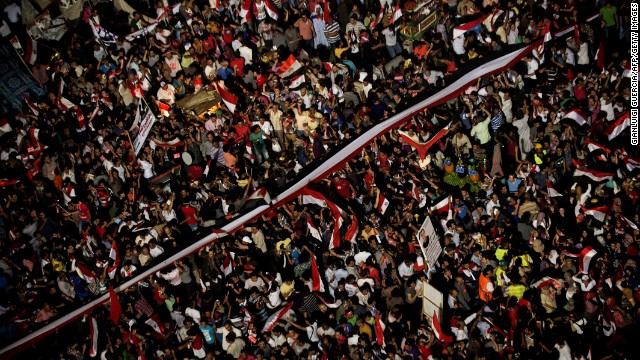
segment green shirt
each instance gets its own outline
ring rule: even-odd
[[[600,9],[600,14],[602,18],[602,19],[607,27],[614,26],[616,25],[616,18],[617,8],[612,5],[609,7],[606,6]]]

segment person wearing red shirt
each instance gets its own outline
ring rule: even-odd
[[[334,177],[332,182],[337,191],[340,196],[346,199],[351,199],[353,194],[355,193],[355,189],[351,183],[346,179],[346,174],[341,173],[339,177]]]
[[[184,215],[185,219],[182,223],[186,222],[189,227],[190,227],[192,231],[196,231],[198,228],[198,217],[197,210],[190,203],[186,203],[180,208]]]

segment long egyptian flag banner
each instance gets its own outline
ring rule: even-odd
[[[513,66],[540,44],[542,39],[525,47],[519,48],[503,55],[493,60],[481,63],[474,69],[469,71],[447,86],[431,96],[371,128],[360,136],[325,160],[306,175],[300,178],[272,200],[272,204],[260,206],[234,219],[212,234],[188,246],[179,252],[115,288],[116,292],[120,293],[168,266],[208,245],[217,239],[242,227],[276,207],[281,206],[295,198],[308,184],[324,178],[334,172],[360,153],[361,149],[368,145],[380,136],[403,124],[413,116],[426,108],[439,105],[456,97],[479,78],[499,73]],[[109,297],[107,293],[69,313],[0,350],[0,358],[8,358],[14,356],[27,347],[33,344],[57,329],[75,320],[108,301]]]

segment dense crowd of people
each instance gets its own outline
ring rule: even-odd
[[[629,111],[629,1],[539,2],[449,0],[440,3],[254,0],[249,2],[189,0],[177,5],[159,1],[153,14],[113,12],[112,3],[87,4],[82,21],[64,40],[58,53],[34,66],[33,75],[50,93],[16,114],[7,114],[0,145],[1,194],[0,213],[0,343],[5,346],[130,279],[252,209],[270,202],[265,193],[278,194],[300,175],[330,158],[341,146],[431,94],[484,61],[575,24],[576,30],[547,42],[504,72],[483,77],[445,104],[419,112],[399,128],[377,138],[334,174],[308,187],[327,199],[316,203],[300,196],[117,294],[123,313],[114,320],[107,304],[23,351],[33,358],[172,359],[533,359],[624,359],[634,352],[631,335],[637,328],[640,277],[636,266],[640,245],[639,154],[619,120]],[[180,100],[221,86],[236,96],[232,106],[224,102],[202,115],[178,107]],[[437,23],[418,35],[402,37],[401,30],[422,10],[437,11]],[[426,283],[444,294],[440,319],[422,311]],[[158,117],[138,154],[134,145],[146,106]],[[90,34],[95,23],[119,36],[113,44]],[[433,264],[422,251],[432,241],[439,241],[443,251]],[[440,239],[421,238],[420,228],[428,216]],[[281,71],[292,55],[301,69],[287,78]],[[454,31],[484,14],[492,14],[474,28]],[[95,354],[89,329],[94,319],[98,326]],[[141,35],[130,41],[124,35],[138,31]],[[353,240],[346,233],[357,224]]]

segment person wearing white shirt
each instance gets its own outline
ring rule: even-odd
[[[158,90],[157,95],[157,99],[160,101],[167,103],[169,105],[173,105],[175,102],[175,89],[172,84],[168,84],[164,81],[160,83],[160,87]]]
[[[151,162],[147,161],[147,158],[146,153],[142,153],[142,158],[138,159],[138,163],[141,168],[143,171],[143,175],[145,179],[149,179],[153,177],[154,176],[153,165]]]
[[[534,59],[530,54],[529,56],[525,57],[525,60],[527,68],[527,73],[524,78],[535,80],[537,79],[536,73],[539,67],[538,61]]]
[[[254,122],[253,125],[258,125],[264,133],[265,135],[270,137],[273,135],[274,129],[274,128],[270,121],[267,121],[264,116],[260,116],[259,121]]]
[[[242,332],[238,329],[232,326],[232,324],[227,320],[223,327],[219,328],[216,332],[222,335],[222,348],[225,352],[229,348],[230,344],[227,340],[227,335],[232,332],[238,337],[242,337]]]
[[[595,286],[596,284],[595,280],[591,279],[588,275],[585,274],[581,276],[577,275],[572,277],[572,278],[580,287],[583,292],[588,292],[592,290]]]
[[[16,2],[12,2],[11,4],[7,5],[4,9],[4,13],[6,14],[7,18],[12,25],[17,24],[20,20],[20,16],[22,13],[22,11],[20,7]]]
[[[512,123],[513,119],[512,105],[512,101],[511,96],[509,91],[503,92],[501,91],[497,94],[499,94],[501,100],[501,104],[502,110],[505,116],[505,121],[508,123]]]
[[[156,274],[157,277],[167,280],[172,286],[177,286],[181,284],[181,279],[178,268],[174,267],[172,270],[165,274],[158,271]]]
[[[465,46],[466,42],[464,35],[460,35],[453,40],[453,48],[454,52],[458,55],[464,55],[466,52]]]
[[[154,243],[156,242],[150,242],[149,245],[149,252],[151,256],[151,257],[156,258],[164,253],[164,249],[160,246],[156,244]]]
[[[242,58],[244,58],[246,66],[247,65],[251,65],[253,60],[253,50],[251,49],[247,46],[243,44],[238,50],[239,54]]]
[[[494,214],[493,210],[495,209],[493,208],[498,208],[500,207],[500,203],[498,197],[498,195],[494,193],[493,195],[492,193],[491,199],[487,202],[486,206],[486,210],[487,214],[492,215]]]
[[[613,121],[615,117],[613,106],[614,102],[610,98],[608,93],[605,92],[604,91],[600,100],[600,110],[606,113],[607,114],[606,119],[608,121]]]
[[[399,276],[405,280],[408,280],[414,273],[413,265],[409,259],[407,259],[401,263],[398,267],[398,270]]]

